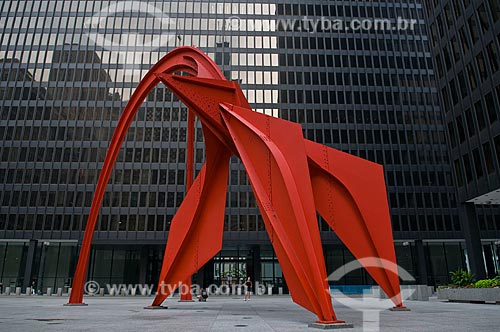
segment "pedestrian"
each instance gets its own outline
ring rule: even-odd
[[[230,295],[231,293],[232,295],[232,275],[228,272],[226,276],[227,283]]]
[[[206,302],[207,298],[208,298],[208,294],[206,290],[203,287],[200,291],[200,294],[198,295],[197,296],[199,302]]]
[[[251,294],[252,290],[252,282],[250,277],[247,277],[247,279],[245,283],[244,282],[245,292],[245,301],[250,301]]]
[[[31,294],[34,295],[36,294],[36,290],[35,292],[36,286],[36,282],[34,279],[31,284]]]

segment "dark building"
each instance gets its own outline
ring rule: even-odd
[[[498,259],[499,255],[500,205],[500,55],[500,3],[496,0],[468,1],[426,1],[434,59],[437,75],[437,85],[440,92],[449,139],[450,154],[458,190],[458,200],[471,267],[478,277],[495,276],[499,270]]]
[[[20,60],[0,62],[0,92],[14,87],[29,88],[30,93],[3,93],[0,103],[0,280],[7,286],[27,286],[35,279],[38,288],[69,286],[98,176],[113,129],[132,92],[146,71],[172,48],[182,45],[197,45],[219,64],[227,78],[238,81],[255,111],[301,123],[307,138],[385,165],[398,263],[416,276],[418,283],[447,284],[450,270],[467,266],[466,248],[446,140],[446,130],[438,98],[423,5],[420,1],[363,2],[359,1],[276,1],[272,3],[234,1],[230,2],[196,2],[120,1],[113,5],[99,1],[5,1],[0,4],[0,58]],[[123,144],[105,196],[93,243],[88,279],[103,283],[156,283],[171,220],[185,193],[186,126],[187,109],[161,84],[145,100]],[[222,251],[197,274],[195,282],[220,283],[228,272],[237,278],[248,274],[258,281],[286,287],[242,165],[235,158],[231,160]],[[353,259],[326,224],[319,219],[328,273]],[[204,144],[199,124],[196,133],[195,168],[199,172],[204,162]],[[364,271],[354,271],[339,281],[346,284],[368,284],[372,282]],[[391,26],[337,29],[338,20],[348,25],[363,21]]]
[[[285,21],[291,17],[296,19],[294,27],[279,32],[280,102],[281,117],[301,123],[306,137],[384,165],[386,173],[398,262],[414,274],[421,283],[439,284],[448,282],[448,272],[465,264],[463,254],[464,245],[449,162],[443,121],[437,91],[434,85],[435,79],[425,21],[424,9],[420,2],[395,1],[372,3],[355,3],[331,5],[320,2],[312,4],[291,3],[277,6],[279,18]],[[414,29],[387,28],[382,31],[375,28],[355,31],[338,28],[311,32],[313,25],[302,18],[318,21],[325,17],[350,22],[367,18],[398,21],[398,17],[416,22]],[[342,263],[341,257],[348,255],[322,221],[328,267],[333,268]]]

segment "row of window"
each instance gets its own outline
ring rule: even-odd
[[[319,143],[332,144],[421,144],[445,144],[444,132],[440,130],[397,130],[379,129],[371,130],[366,128],[361,130],[333,128],[329,127],[318,129],[304,129],[304,136]],[[46,142],[35,147],[11,147],[5,146],[0,149],[0,162],[102,162],[107,150],[106,148],[88,147],[45,147]],[[184,163],[186,154],[185,148],[165,147],[159,148],[140,147],[134,148],[121,148],[118,157],[118,162],[168,163]],[[203,162],[203,149],[195,149],[195,161],[199,163]],[[462,138],[463,124],[459,121],[459,131]],[[291,117],[291,121],[297,121],[295,117]],[[362,125],[363,121],[355,124]]]
[[[88,215],[38,215],[28,214],[26,215],[0,215],[0,230],[35,231],[84,231]],[[168,231],[170,227],[170,223],[172,219],[172,215],[131,215],[115,216],[101,215],[96,229],[102,231]]]
[[[63,102],[63,105],[56,105],[51,101],[40,101],[36,102],[36,108],[31,102],[27,103],[22,101],[12,100],[12,106],[7,106],[9,101],[5,99],[5,104],[0,109],[0,120],[84,120],[107,121],[117,121],[125,105],[120,103],[120,107],[115,104],[110,104],[109,107],[103,107],[99,102],[85,101]],[[148,107],[141,107],[138,112],[135,118],[134,124],[142,121],[162,121],[169,122],[186,121],[187,117],[187,110],[184,108],[165,107],[165,103],[151,105],[151,101]],[[30,106],[21,106],[18,104],[26,104]]]
[[[55,141],[77,142],[86,141],[101,141],[108,142],[111,138],[114,128],[106,127],[102,126],[98,127],[67,127],[25,126],[18,125],[16,126],[0,126],[0,140],[4,141],[42,141],[46,142]],[[133,142],[186,142],[187,136],[187,128],[165,127],[161,128],[159,127],[153,128],[141,126],[141,122],[136,122],[127,133],[126,141]],[[197,141],[201,143],[203,135],[200,128],[197,131]]]
[[[282,71],[275,79],[275,83],[288,84],[306,84],[336,86],[361,86],[392,87],[414,87],[418,88],[431,86],[430,84],[434,79],[433,75],[430,76],[430,82],[426,74],[420,72],[402,73],[394,73],[390,74],[379,72],[376,73],[351,71],[347,72],[317,72],[313,71],[303,72],[292,71],[288,72]],[[5,86],[0,83],[0,97],[4,100],[40,100],[45,98],[38,97],[33,99],[30,97],[34,92],[37,97],[38,92],[41,88],[23,81],[12,81],[17,87]],[[75,108],[70,101],[77,101],[80,107],[78,107],[84,109],[94,101],[100,102],[106,100],[99,98],[86,98],[79,95],[78,98],[62,98],[49,99],[45,106],[46,108],[50,108],[60,113],[65,112],[67,113],[76,112]],[[179,101],[169,90],[165,89],[157,88],[148,96],[148,101]],[[172,120],[176,121],[179,119],[178,110],[172,110],[169,108],[165,108],[165,120]],[[108,108],[102,108],[102,104],[98,104],[99,106],[96,105],[95,113],[114,113],[119,114],[120,110],[116,107],[110,111]],[[57,88],[63,90],[72,91],[76,89],[81,90],[95,89],[77,82],[74,87],[68,88]],[[335,63],[327,67],[333,67],[342,70],[341,59],[345,57],[335,56]],[[19,106],[19,111],[25,113],[29,112],[34,113],[36,109],[22,109]],[[146,111],[147,113],[154,112],[154,108],[142,108],[142,112]],[[301,54],[295,54],[296,59],[301,59]],[[64,101],[61,106],[55,106],[60,101]],[[248,85],[244,84],[241,86],[245,87]],[[111,103],[109,104],[115,106],[115,104]],[[89,117],[93,119],[97,117]],[[17,103],[10,103],[13,105]]]
[[[392,218],[393,231],[413,231],[411,232],[419,231],[453,231],[458,232],[462,229],[457,215],[452,216],[448,214],[444,215],[420,215],[393,215]]]
[[[171,1],[167,2],[157,1],[154,4],[157,9],[166,13],[188,13],[237,14],[260,15],[274,15],[276,9],[279,14],[293,15],[326,16],[369,17],[388,18],[386,17],[409,16],[417,10],[421,18],[421,6],[418,4],[409,8],[401,5],[400,1],[392,0],[381,2],[374,2],[369,4],[361,2],[344,4],[346,2],[339,1],[335,4],[327,5],[313,4],[309,5],[301,4],[279,4],[277,5],[265,3],[201,3],[197,1]],[[40,12],[89,13],[101,11],[107,3],[101,1],[89,3],[85,1],[69,0],[64,1],[60,0],[46,3],[41,3],[38,1],[24,1],[20,4],[16,1],[7,1],[3,7],[2,12],[10,13],[23,12]]]
[[[472,45],[476,43],[480,38],[480,36],[488,31],[500,18],[500,3],[496,0],[484,0],[478,7],[471,11],[472,15],[466,19],[466,23],[472,39]],[[439,35],[442,39],[446,31],[451,29],[465,14],[468,7],[474,1],[468,0],[461,1],[459,0],[453,0],[447,2],[444,6],[440,15],[436,16],[436,21],[430,25],[432,39],[436,42],[438,41],[437,35]],[[426,1],[429,13],[436,11],[439,2],[444,3],[444,1],[434,0],[432,1]]]
[[[87,216],[55,215],[29,215],[10,215],[0,215],[0,230],[10,230],[27,231],[32,230],[61,231],[78,231],[83,230]],[[114,216],[102,215],[96,228],[99,231],[168,231],[172,220],[172,215],[120,215]],[[394,231],[461,231],[457,216],[441,215],[396,215],[392,217]],[[264,224],[260,215],[231,215],[225,217],[224,231],[265,231]],[[495,218],[495,222],[484,222],[480,223],[485,230],[500,229],[499,220]],[[320,231],[331,231],[329,225],[321,218],[320,225]]]
[[[454,160],[455,173],[457,178],[458,185],[463,186],[472,182],[476,179],[480,179],[495,172],[498,168],[495,168],[495,150],[496,152],[496,157],[497,165],[500,165],[500,135],[494,137],[492,142],[487,141],[478,147],[473,149],[470,153],[464,154],[461,159]],[[491,146],[493,142],[494,147]]]
[[[429,111],[429,109],[419,108],[418,110],[400,109],[396,111],[374,110],[367,110],[359,109],[353,110],[333,109],[292,109],[282,108],[280,111],[280,118],[303,124],[325,124],[330,125],[341,124],[388,125],[401,124],[412,125],[430,125],[441,124],[440,120],[435,118],[437,114]]]
[[[403,130],[398,131],[394,130],[336,130],[306,129],[304,133],[304,137],[315,142],[327,144],[349,144],[357,146],[350,152],[365,156],[385,165],[416,164],[422,161],[426,161],[432,164],[443,162],[447,160],[445,151],[436,149],[422,149],[416,152],[413,145],[444,144],[444,135],[442,131],[418,131],[414,132]],[[107,148],[64,148],[42,147],[34,148],[2,147],[0,151],[0,162],[9,162],[13,163],[26,162],[43,162],[47,163],[62,162],[102,162],[106,154]],[[151,163],[184,164],[186,159],[185,149],[170,148],[166,149],[154,148],[121,148],[117,162],[138,163]],[[359,144],[390,144],[398,146],[408,145],[403,152],[399,150],[385,151],[385,158],[382,158],[382,150],[367,149]],[[196,149],[195,162],[201,164],[204,160],[204,154],[202,149]],[[70,176],[68,180],[72,184],[76,179]]]
[[[390,74],[382,73],[354,72],[317,72],[313,71],[307,72],[291,71],[287,72],[283,71],[279,73],[279,84],[299,85],[303,84],[308,85],[318,85],[327,86],[333,89],[340,87],[356,87],[354,86],[388,88],[392,87],[403,88],[419,88],[432,87],[431,82],[434,82],[434,76],[415,72],[407,74],[397,73]],[[335,65],[335,67],[340,69],[343,67]]]
[[[100,169],[74,169],[62,168],[24,169],[19,166],[15,168],[0,169],[0,183],[11,184],[96,184]],[[374,150],[347,150],[347,152],[384,165],[421,165],[430,164],[441,165],[446,164],[447,156],[445,152],[435,151],[426,149],[416,151],[409,149],[404,151]],[[135,185],[145,184],[152,185],[183,185],[185,173],[182,167],[178,169],[124,169],[119,164],[112,174],[110,183],[114,184]],[[420,172],[410,172],[388,171],[385,175],[389,186],[422,186],[450,185],[449,174],[419,171]],[[231,172],[229,183],[233,185],[248,185],[249,183],[243,168],[237,169],[242,164],[235,164],[235,168]],[[487,162],[488,170],[493,167],[493,163]],[[169,167],[177,167],[178,163],[171,163]],[[492,149],[485,148],[485,152]]]
[[[497,41],[493,40],[486,45],[484,53],[481,51],[476,54],[470,63],[463,65],[465,74],[467,74],[471,89],[474,90],[477,86],[479,79],[483,82],[488,78],[488,66],[492,73],[498,72],[500,60],[499,54],[500,34],[497,34]],[[442,47],[441,52],[436,55],[436,67],[438,73],[441,77],[452,69],[456,69],[457,68],[456,64],[461,61],[464,61],[465,56],[470,52],[470,46],[463,42],[460,46],[457,41],[457,37],[453,37],[450,42]]]
[[[189,13],[234,14],[267,15],[274,14],[276,5],[265,3],[248,3],[244,2],[240,3],[236,2],[235,3],[188,1],[160,1],[147,1],[151,6],[155,6],[156,10],[166,13],[178,13],[182,14]],[[35,0],[33,1],[5,1],[2,12],[20,13],[32,11],[34,13],[42,12],[53,13],[66,13],[71,12],[77,14],[89,13],[90,14],[104,10],[109,6],[108,1],[61,0],[43,1]],[[132,11],[133,14],[146,16],[147,12],[136,11]]]
[[[500,101],[500,84],[496,89],[496,94],[498,99],[495,103],[494,93],[490,92],[485,95],[484,100],[479,100],[474,103],[473,107],[465,109],[463,113],[458,115],[453,123],[448,123],[448,129],[450,134],[451,146],[454,148],[477,135],[480,132],[490,127],[499,119],[500,113]]]
[[[76,147],[72,148],[46,147],[31,148],[25,147],[2,147],[0,153],[0,161],[5,162],[99,162],[103,162],[108,148],[82,148]],[[120,150],[117,161],[122,162],[171,163],[184,163],[186,159],[185,148],[170,148],[129,148]],[[201,149],[197,149],[196,158],[196,162],[202,162],[203,154]]]
[[[39,230],[52,231],[79,231],[84,230],[88,215],[38,215],[28,214],[26,215],[0,215],[0,230],[23,231]],[[95,230],[102,231],[169,231],[173,215],[138,215],[128,214],[126,215],[101,215]],[[420,215],[392,215],[393,227],[395,231],[460,231],[460,224],[456,215]],[[224,231],[265,231],[264,224],[260,215],[225,215]],[[320,231],[331,231],[331,227],[320,217],[319,225]],[[498,220],[487,222],[487,229],[494,228],[500,230]]]
[[[334,55],[336,50],[347,51],[351,52],[356,50],[360,53],[363,51],[369,51],[376,55],[383,55],[383,52],[402,52],[421,53],[426,52],[429,48],[428,40],[419,38],[404,39],[400,36],[395,36],[392,38],[389,36],[380,34],[380,38],[375,35],[368,38],[360,36],[356,36],[356,38],[340,36],[335,38],[319,36],[309,37],[311,36],[287,36],[278,38],[278,45],[280,49],[313,50],[326,50]],[[320,59],[323,54],[318,54],[320,63],[325,60]],[[328,57],[332,56],[326,53],[326,62],[328,63]],[[420,54],[420,56],[425,57],[425,54]],[[376,52],[382,52],[379,54]]]
[[[325,16],[357,18],[389,18],[404,17],[408,18],[415,17],[422,17],[422,7],[418,4],[413,8],[403,7],[398,1],[392,0],[393,1],[373,2],[366,3],[362,2],[345,3],[344,1],[340,1],[336,4],[327,5],[313,4],[308,5],[304,4],[277,4],[277,15],[312,16]]]
[[[415,70],[419,69],[424,70],[432,69],[432,58],[423,56],[409,55],[394,56],[380,55],[345,55],[301,54],[287,53],[289,54],[279,54],[279,65],[284,66],[324,67],[331,68],[345,68],[368,69],[378,70],[385,69],[398,69]]]
[[[62,191],[15,191],[5,191],[1,196],[1,202],[2,206],[13,208],[18,207],[35,207],[39,206],[48,207],[89,207],[93,196],[93,192],[71,191],[66,192]],[[125,208],[144,207],[165,207],[174,208],[179,206],[183,198],[182,192],[158,192],[116,191],[114,192],[106,192],[102,206],[105,207],[121,207]],[[453,195],[451,195],[451,200],[447,193],[417,193],[390,193],[389,198],[390,203],[393,208],[449,208],[454,201]],[[254,196],[252,192],[242,190],[235,192],[229,192],[225,207],[232,208],[256,208],[257,206]],[[438,185],[437,180],[439,179],[439,185],[445,185],[445,178],[436,178],[435,173],[431,173],[436,182],[434,185]],[[414,181],[418,180],[420,185],[420,177],[418,177],[418,173],[414,172]],[[402,172],[388,172],[397,174],[402,179]],[[423,183],[424,186],[431,185],[430,179],[428,183]],[[411,180],[405,185],[412,186]],[[393,179],[393,174],[388,175]]]
[[[94,193],[90,191],[47,191],[41,190],[39,191],[7,191],[3,192],[1,202],[3,206],[12,208],[19,207],[90,207]],[[131,192],[125,191],[123,192],[106,192],[102,203],[102,207],[169,207],[174,208],[180,206],[184,196],[183,191],[171,192],[139,192],[133,191]],[[254,202],[250,207],[256,207]]]
[[[398,146],[405,145],[416,144],[420,145],[425,144],[444,144],[445,140],[443,131],[431,130],[432,131],[388,130],[374,130],[374,131],[363,129],[364,130],[328,129],[306,129],[303,136],[318,143],[331,144],[349,144],[353,145],[368,144],[390,144]],[[399,164],[399,158],[387,158],[386,161],[389,164]],[[363,146],[358,146],[361,151],[365,151]],[[409,161],[409,158],[403,157],[404,160]],[[412,147],[406,146],[405,150]],[[412,162],[415,158],[411,158]],[[371,149],[367,151],[373,151]]]
[[[31,214],[23,215],[5,215],[0,215],[0,230],[28,230],[80,231],[84,229],[88,215],[35,215]],[[96,229],[100,231],[168,231],[173,215],[129,215],[101,215]],[[460,231],[461,227],[457,216],[444,215],[392,215],[393,227],[395,231]],[[261,215],[231,215],[225,217],[224,231],[265,231]],[[478,222],[481,231],[500,231],[500,215],[488,214],[478,214]],[[331,231],[330,227],[320,217],[320,231]]]
[[[54,231],[84,231],[88,215],[38,215],[28,214],[26,215],[0,215],[0,230],[25,231],[37,230]],[[174,215],[136,215],[128,214],[126,215],[100,215],[96,230],[101,231],[127,231],[131,232],[136,231],[169,231],[172,220]],[[232,215],[226,217],[224,223],[224,231],[265,231],[261,215]]]
[[[18,168],[0,169],[0,183],[11,184],[29,184],[33,183],[38,184],[96,184],[100,169],[66,169],[68,168],[58,169],[53,167],[40,169],[24,169],[17,167]],[[111,183],[118,184],[138,184],[161,185],[184,185],[184,169],[123,169],[114,169]],[[177,162],[172,165],[179,165]]]
[[[435,208],[451,208],[450,204],[453,205],[456,203],[450,198],[453,198],[453,195],[449,195],[445,193],[391,193],[390,192],[389,197],[390,206],[400,208],[426,208],[430,209]]]
[[[21,165],[15,168],[0,169],[0,183],[11,184],[96,184],[100,169],[73,169],[63,168],[23,169]],[[385,165],[444,165],[448,159],[445,151],[422,149],[416,151],[409,149],[403,151],[377,150],[356,150],[345,151],[358,156]],[[124,169],[119,164],[112,174],[110,183],[117,184],[183,185],[185,173],[182,167],[178,169]],[[386,178],[390,186],[406,186],[447,185],[451,184],[448,176],[440,172],[436,173],[430,172],[428,176],[426,172],[413,173],[413,180],[409,172],[398,172],[386,171]],[[248,185],[245,172],[233,169],[229,180],[231,185]],[[488,170],[493,166],[492,162],[487,162]],[[169,168],[180,164],[178,163],[169,163]],[[485,153],[492,150],[485,148]]]
[[[500,231],[500,215],[498,212],[498,207],[487,207],[483,206],[483,208],[476,207],[479,213],[477,213],[479,228],[482,231],[493,231],[497,230]]]
[[[492,68],[492,75],[490,75],[485,71],[480,70],[478,71],[473,68],[472,64],[468,64],[465,70],[458,73],[455,79],[453,79],[442,89],[443,101],[447,112],[449,112],[457,103],[471,95],[476,88],[497,72],[500,68],[497,63],[495,69]],[[475,73],[478,73],[481,78],[481,82],[480,83]],[[484,64],[484,58],[480,61]],[[483,54],[479,53],[477,58]],[[478,68],[485,68],[478,65]],[[464,78],[467,77],[467,80]]]
[[[280,92],[281,103],[305,103],[343,105],[387,105],[402,106],[413,105],[417,106],[432,105],[438,105],[437,94],[429,92],[417,92],[413,91],[409,92],[358,91],[333,91],[307,90],[290,87],[286,90]]]

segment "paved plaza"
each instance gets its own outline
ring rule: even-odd
[[[294,304],[289,296],[268,296],[254,297],[249,303],[238,297],[210,297],[206,303],[195,302],[181,303],[175,298],[167,299],[165,303],[170,308],[165,310],[146,310],[142,308],[151,303],[152,297],[87,297],[84,301],[90,305],[86,307],[67,307],[62,305],[67,301],[67,297],[28,296],[0,296],[0,331],[167,331],[184,331],[255,332],[280,331],[285,332],[320,331],[307,326],[315,319],[314,315]],[[496,305],[406,301],[407,306],[412,310],[408,312],[392,312],[384,309],[380,316],[380,331],[475,331],[500,331],[500,305]],[[354,328],[341,330],[354,332],[363,331],[377,331],[378,312],[374,310],[365,313],[365,323],[363,323],[362,313],[346,306],[346,301],[340,298],[333,303],[338,316],[354,324]],[[370,301],[366,301],[360,307],[370,310]],[[378,308],[375,303],[372,309]]]

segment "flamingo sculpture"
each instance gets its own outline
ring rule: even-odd
[[[151,306],[159,306],[180,283],[190,279],[192,275],[217,254],[222,248],[223,229],[230,156],[238,156],[245,167],[270,239],[275,251],[294,302],[317,315],[319,324],[343,323],[335,315],[330,294],[316,213],[318,212],[357,259],[372,257],[380,260],[380,264],[364,265],[367,271],[399,308],[403,308],[398,275],[385,268],[387,263],[396,264],[391,225],[382,166],[305,139],[300,125],[252,111],[239,85],[235,82],[226,80],[217,65],[206,55],[194,47],[179,47],[165,55],[144,77],[131,97],[120,118],[111,141],[95,192],[73,281],[69,305],[83,304],[83,289],[93,234],[106,187],[122,143],[131,124],[142,102],[158,83],[163,82],[190,110],[188,148],[193,146],[193,113],[201,121],[206,147],[206,162],[192,184],[192,151],[188,151],[188,192],[171,223],[158,286],[173,285],[166,290],[158,291]],[[175,75],[181,72],[190,76]]]

